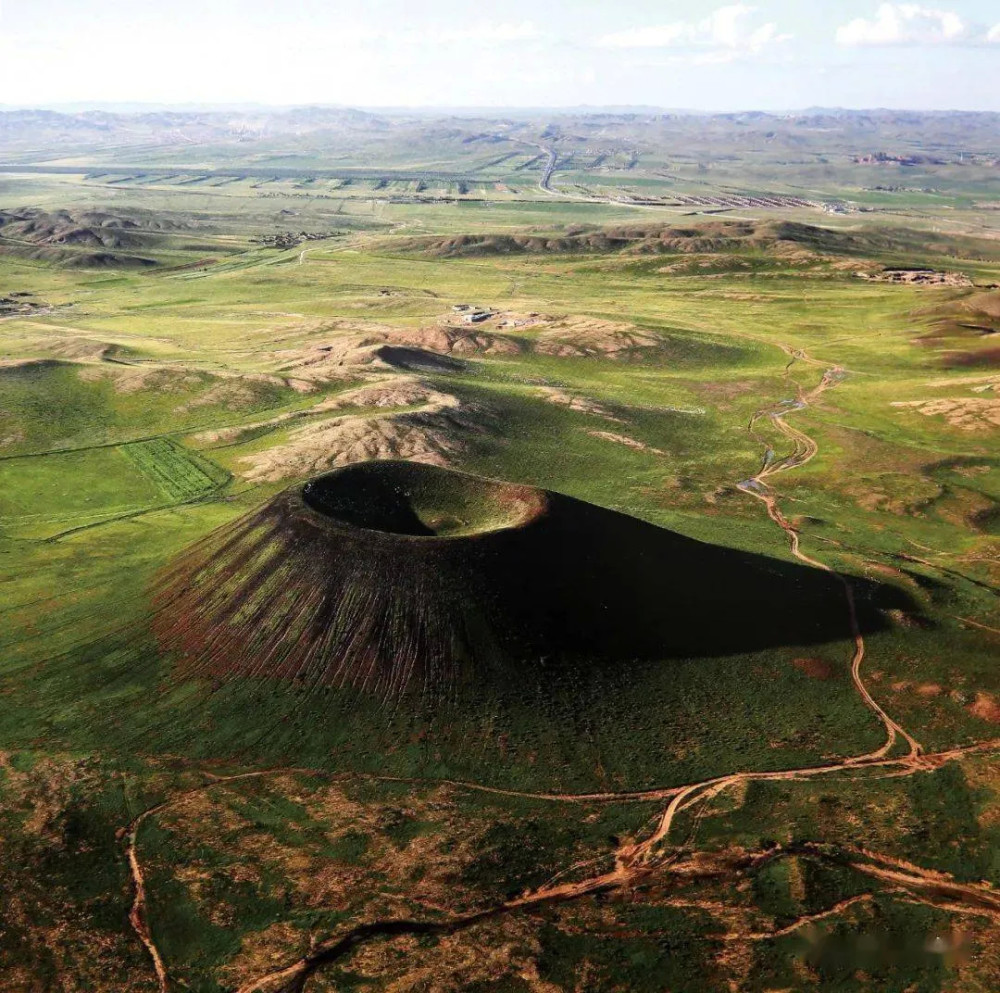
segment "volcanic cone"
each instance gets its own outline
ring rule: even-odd
[[[836,578],[820,570],[707,544],[630,517],[543,489],[498,482],[419,463],[382,461],[354,464],[285,491],[257,510],[213,533],[190,548],[158,578],[153,626],[162,646],[178,657],[178,675],[212,680],[283,680],[307,686],[347,686],[385,698],[452,695],[467,684],[517,680],[528,666],[575,667],[584,679],[593,666],[627,666],[631,660],[728,655],[781,645],[806,645],[850,636],[845,593]],[[854,583],[865,627],[882,625],[879,608],[908,606],[894,589],[859,580]]]

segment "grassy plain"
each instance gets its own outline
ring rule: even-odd
[[[0,955],[11,989],[155,990],[157,977],[128,919],[133,887],[122,830],[160,801],[168,806],[135,828],[147,891],[146,919],[175,989],[235,990],[354,926],[385,920],[443,921],[612,861],[623,839],[648,836],[666,801],[652,797],[564,803],[550,795],[657,791],[731,773],[810,766],[878,749],[885,730],[851,683],[851,627],[833,642],[624,667],[587,686],[528,678],[467,714],[394,712],[343,691],[304,701],[289,686],[180,684],[149,630],[153,578],[183,549],[312,473],[287,461],[276,477],[254,467],[336,418],[405,418],[412,405],[365,407],[358,384],[414,378],[475,416],[450,428],[447,462],[466,471],[554,490],[720,545],[792,561],[787,536],[739,484],[792,448],[777,419],[753,415],[813,390],[827,369],[842,369],[835,386],[786,418],[818,446],[812,460],[770,479],[806,553],[845,574],[895,586],[914,602],[866,639],[865,680],[875,699],[932,753],[990,741],[999,720],[996,506],[1000,485],[994,420],[995,366],[954,361],[989,350],[988,334],[943,344],[927,337],[936,309],[970,297],[970,287],[897,285],[856,277],[867,266],[927,267],[963,274],[981,285],[1000,282],[1000,253],[994,240],[969,241],[973,212],[956,211],[955,238],[914,235],[941,217],[930,194],[869,191],[867,198],[907,211],[905,237],[899,216],[829,220],[863,237],[866,250],[840,254],[801,244],[638,255],[627,251],[445,257],[413,247],[411,237],[678,221],[677,214],[527,192],[479,199],[436,179],[454,202],[392,203],[394,191],[377,180],[281,177],[263,199],[257,178],[171,176],[161,153],[138,180],[98,172],[0,177],[0,207],[145,209],[187,224],[143,252],[160,264],[145,270],[77,268],[21,250],[0,254],[0,296],[27,292],[36,309],[0,319],[0,846],[5,866]],[[635,889],[499,916],[458,932],[391,936],[311,974],[311,989],[668,989],[975,990],[1000,983],[993,917],[925,903],[852,867],[854,845],[968,881],[1000,885],[996,761],[986,752],[887,781],[874,771],[807,781],[747,782],[678,815],[671,838],[677,860],[705,851],[704,876],[654,875]],[[403,337],[458,322],[450,308],[466,301],[500,312],[479,330],[518,348],[453,351],[449,369],[349,365],[325,377],[308,372],[323,348],[390,329]],[[294,226],[331,235],[280,249],[250,241],[290,227]],[[642,346],[615,358],[606,343],[627,327]],[[536,154],[482,168],[498,183]],[[558,182],[597,186],[610,178],[566,170]],[[775,931],[844,905],[810,930]],[[448,157],[420,163],[424,172],[460,173]],[[591,349],[560,352],[564,325]],[[836,199],[854,174],[844,168],[825,188]],[[747,610],[782,610],[747,590]],[[969,183],[968,201],[992,194],[989,182]],[[948,953],[926,949],[947,932]],[[478,791],[477,785],[551,798]]]

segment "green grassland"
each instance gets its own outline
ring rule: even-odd
[[[808,766],[877,749],[884,730],[850,683],[851,629],[830,643],[618,668],[591,685],[528,678],[466,713],[415,717],[342,691],[303,701],[291,687],[269,684],[206,686],[180,683],[151,635],[149,591],[158,573],[182,550],[309,474],[257,479],[247,467],[332,416],[315,408],[358,386],[372,370],[352,367],[303,391],[292,364],[361,327],[417,331],[440,323],[458,302],[628,326],[655,343],[627,358],[545,353],[545,329],[484,327],[521,345],[511,351],[457,354],[454,369],[421,371],[418,378],[487,418],[447,458],[454,468],[561,492],[709,542],[792,561],[786,536],[738,484],[792,444],[766,416],[748,433],[753,414],[814,389],[827,368],[843,369],[839,382],[786,420],[817,443],[814,459],[771,480],[807,554],[848,575],[891,584],[913,599],[913,608],[867,636],[866,678],[875,699],[932,751],[996,738],[997,665],[997,427],[919,404],[992,400],[995,367],[964,365],[922,341],[932,309],[967,298],[971,288],[894,285],[856,278],[863,264],[923,266],[964,273],[981,285],[1000,282],[996,241],[970,241],[969,212],[957,210],[954,236],[921,237],[940,215],[925,195],[879,194],[910,217],[830,219],[862,240],[862,250],[841,254],[810,245],[637,255],[628,251],[523,253],[450,258],[414,247],[412,237],[677,220],[611,203],[559,200],[534,188],[526,199],[452,191],[450,203],[397,203],[374,180],[282,176],[264,200],[259,178],[169,176],[182,155],[143,163],[141,182],[99,172],[0,177],[0,206],[91,207],[190,216],[193,229],[154,244],[151,269],[92,269],[18,251],[0,254],[0,295],[30,292],[38,310],[0,319],[0,848],[14,900],[0,907],[0,957],[21,990],[53,990],[70,975],[81,989],[155,990],[144,950],[128,928],[129,874],[115,833],[140,812],[219,773],[294,767],[279,778],[214,787],[141,828],[152,931],[178,983],[197,991],[227,990],[308,949],[308,941],[378,917],[436,919],[508,898],[585,859],[607,859],[615,838],[647,832],[661,804],[560,805],[441,786],[446,779],[526,792],[608,792],[669,787],[734,772]],[[813,855],[754,869],[749,887],[721,878],[708,893],[661,888],[550,907],[446,938],[416,937],[400,956],[338,964],[312,978],[316,989],[383,989],[413,966],[445,969],[454,988],[529,990],[531,974],[561,989],[957,990],[989,989],[997,966],[985,951],[975,967],[915,953],[845,965],[860,933],[891,942],[946,927],[949,913],[896,900],[886,888],[829,923],[829,942],[808,946],[799,935],[754,943],[741,961],[725,954],[728,919],[691,904],[734,901],[753,931],[786,924],[858,893],[858,874]],[[963,879],[997,881],[996,768],[983,757],[901,779],[754,784],[683,816],[674,833],[717,851],[792,843],[865,844]],[[515,186],[534,152],[496,164],[461,147],[420,160],[421,173],[474,174]],[[508,950],[510,968],[462,972],[461,959],[474,946]],[[288,228],[342,233],[279,250],[250,240]],[[390,416],[410,408],[346,406],[338,417]],[[276,151],[266,169],[323,167],[323,153],[291,165]],[[768,189],[766,163],[742,172],[742,187]],[[988,949],[989,925],[967,922],[972,947]],[[667,163],[694,186],[698,148],[688,164]],[[552,390],[598,405],[574,407],[547,399]],[[581,168],[566,182],[611,183]],[[957,346],[976,355],[991,345],[977,337]],[[45,945],[31,919],[61,936]],[[996,195],[985,179],[968,198]],[[414,783],[365,783],[378,774]],[[75,942],[100,950],[74,957]]]
[[[209,427],[239,425],[305,406],[292,390],[263,383],[243,384],[237,403],[217,389],[219,373],[268,371],[267,345],[277,339],[290,346],[321,338],[323,327],[296,332],[296,325],[337,314],[411,327],[438,316],[450,301],[474,297],[518,311],[536,307],[631,322],[662,337],[665,349],[654,361],[639,365],[532,355],[473,361],[446,385],[499,409],[505,426],[499,437],[482,439],[464,461],[465,468],[554,488],[713,540],[785,554],[782,543],[748,500],[729,491],[707,505],[702,494],[730,486],[751,472],[761,454],[743,427],[753,409],[791,393],[797,380],[808,386],[813,371],[800,364],[790,369],[791,383],[782,381],[785,359],[773,343],[805,348],[815,360],[844,364],[852,373],[830,398],[807,415],[824,455],[788,479],[797,506],[833,530],[862,528],[861,547],[898,551],[899,535],[942,549],[955,526],[928,506],[919,516],[858,507],[859,494],[840,491],[860,484],[850,448],[860,444],[880,449],[880,473],[895,470],[900,480],[915,468],[953,457],[988,457],[988,436],[958,430],[890,403],[932,396],[921,380],[950,377],[910,342],[910,309],[954,292],[859,286],[848,277],[784,272],[669,277],[622,260],[516,259],[481,262],[389,258],[363,254],[308,258],[303,266],[253,268],[202,277],[196,301],[163,276],[107,277],[42,271],[29,283],[39,295],[86,296],[86,314],[67,311],[51,334],[46,319],[4,323],[17,355],[43,354],[73,337],[127,344],[136,363],[169,362],[148,387],[119,392],[106,362],[93,368],[65,360],[3,370],[4,434],[15,438],[5,448],[4,468],[26,492],[8,491],[20,512],[57,518],[77,490],[87,513],[113,513],[102,490],[112,487],[107,459],[131,482],[117,489],[115,506],[154,506],[198,495],[198,488],[161,493],[154,459],[123,459],[113,445],[135,439],[170,438],[172,446],[205,447],[188,432]],[[571,389],[627,415],[629,434],[669,455],[662,458],[590,437],[591,417],[539,401],[534,386],[540,383]],[[231,473],[258,440],[203,452]],[[73,467],[92,485],[53,490],[48,484],[72,453]],[[246,300],[267,300],[267,309],[303,315],[270,319]],[[960,501],[989,480],[978,475],[951,497]],[[962,528],[957,538],[966,552],[983,541]],[[400,288],[395,297],[377,295],[384,283]]]

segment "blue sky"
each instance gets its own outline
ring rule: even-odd
[[[773,0],[718,4],[680,0],[480,0],[354,0],[172,0],[0,0],[0,105],[49,105],[67,102],[332,103],[359,106],[511,106],[644,105],[703,110],[782,109],[824,106],[1000,110],[1000,0],[930,0],[924,3],[883,3],[878,0]]]

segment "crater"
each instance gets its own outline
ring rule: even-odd
[[[544,512],[547,503],[542,492],[529,487],[498,482],[415,462],[384,461],[355,464],[312,480],[302,488],[302,499],[308,507],[339,525],[410,538],[458,538],[521,527]]]

